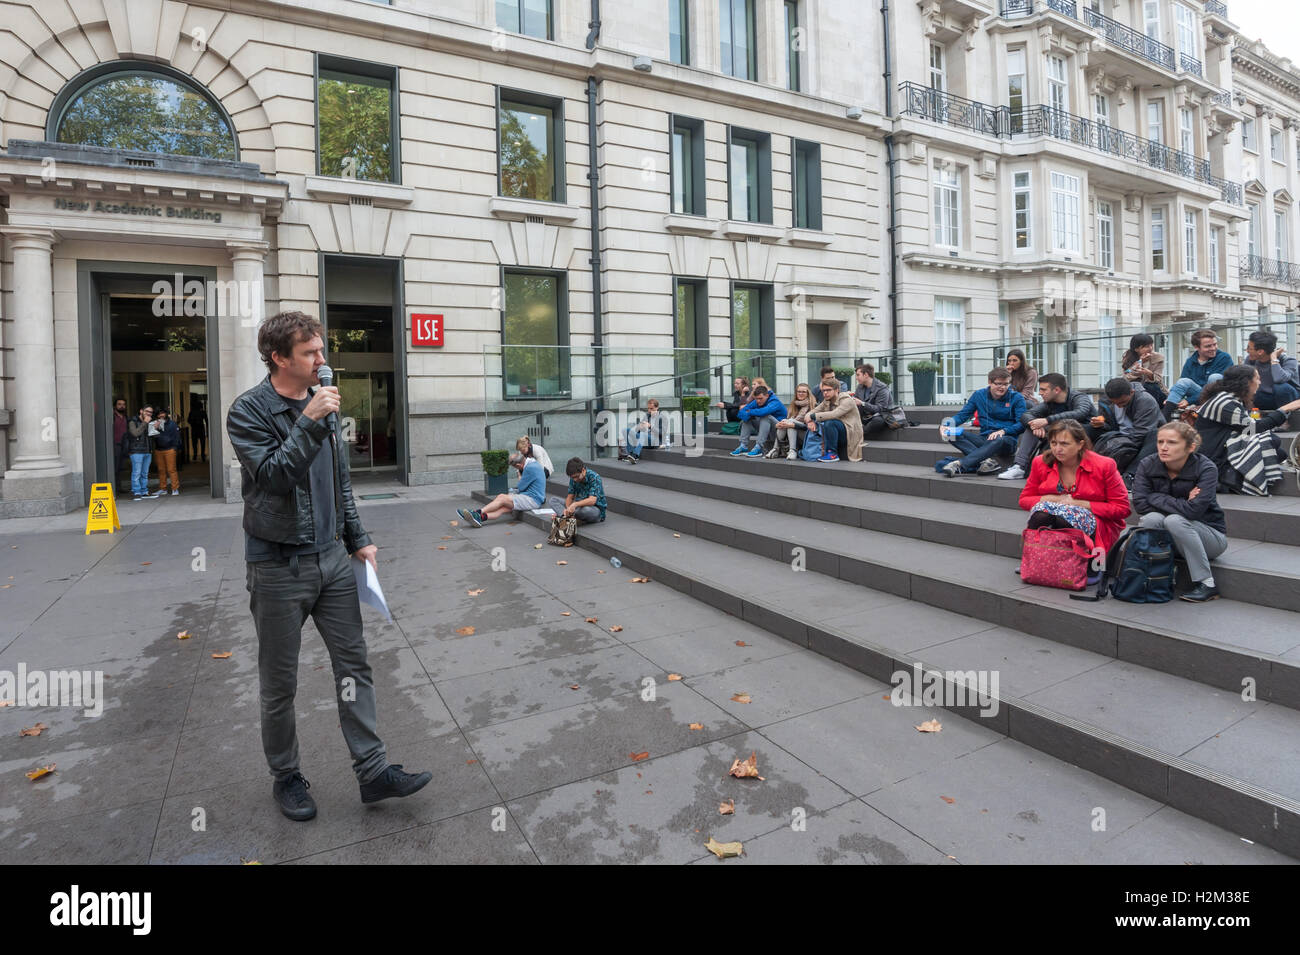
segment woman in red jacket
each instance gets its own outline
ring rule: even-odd
[[[1020,507],[1031,512],[1029,527],[1079,528],[1091,537],[1096,545],[1107,551],[1119,535],[1131,510],[1128,492],[1113,459],[1095,453],[1081,423],[1073,420],[1060,420],[1048,428],[1049,449],[1034,459],[1029,476],[1020,496]]]

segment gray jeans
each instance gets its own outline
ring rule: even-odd
[[[350,558],[343,543],[335,541],[326,551],[297,557],[297,576],[292,561],[266,561],[247,564],[247,583],[251,609],[258,636],[262,742],[270,771],[278,781],[287,779],[300,770],[294,706],[302,626],[311,615],[329,652],[336,688],[340,725],[353,760],[354,773],[360,783],[371,782],[387,767],[385,746],[377,733],[376,701],[371,669],[368,663],[360,607]]]
[[[1013,462],[1028,473],[1031,467],[1033,457],[1045,446],[1045,442],[1033,434],[1027,427],[1019,436]]]
[[[578,507],[573,516],[581,523],[594,523],[602,520],[600,509],[593,505]],[[558,517],[562,515],[565,509],[564,501],[557,497],[553,497],[549,505]]]
[[[757,433],[759,447],[763,447],[771,440],[775,433],[775,420],[770,414],[756,419],[752,418],[742,421],[739,436],[741,445],[749,446],[749,439]]]
[[[1198,583],[1213,577],[1209,561],[1221,555],[1227,548],[1227,538],[1223,533],[1203,523],[1190,520],[1180,515],[1166,515],[1155,511],[1141,516],[1140,526],[1148,528],[1163,528],[1169,532],[1173,540],[1176,552],[1186,561],[1192,581]]]

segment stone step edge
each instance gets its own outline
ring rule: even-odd
[[[983,716],[981,707],[946,702],[939,707],[1048,755],[1091,772],[1163,804],[1300,859],[1300,802],[1013,696],[999,694],[996,716]],[[576,545],[603,558],[616,557],[631,571],[648,576],[677,591],[721,609],[753,625],[890,686],[897,671],[912,673],[916,665],[935,676],[948,701],[955,701],[965,686],[949,679],[941,671],[908,654],[898,654],[823,624],[809,625],[719,582],[715,584],[684,576],[627,547],[593,537],[579,530]],[[522,520],[545,531],[550,524],[546,518],[523,513]],[[475,498],[488,501],[488,496],[476,491]]]

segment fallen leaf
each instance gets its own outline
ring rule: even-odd
[[[14,700],[0,700],[0,708],[6,707],[15,706],[16,704]]]
[[[940,798],[948,804],[955,804],[955,799],[945,796],[940,795],[939,799]]]
[[[454,520],[449,522],[449,526],[454,527],[455,527],[459,526],[459,522]]]
[[[678,533],[674,533],[673,536],[675,538],[680,538],[682,534]]]
[[[214,653],[210,656],[215,659],[229,659],[232,655],[232,651],[224,651],[226,652]]]
[[[639,753],[629,753],[628,756],[633,762],[645,760],[649,755],[649,751],[644,751]]]
[[[598,622],[598,618],[594,617],[585,617],[585,622],[590,624],[594,624]]]
[[[680,674],[670,673],[667,677],[667,681],[680,681],[682,678]]]
[[[260,861],[256,860],[246,860],[241,857],[241,865],[257,865],[259,866],[263,864]]]
[[[940,723],[937,719],[931,719],[915,727],[918,731],[928,733],[936,733],[941,731],[942,727]]]
[[[456,629],[454,632],[459,635],[473,635],[476,629],[472,626],[464,626]]]
[[[152,561],[146,561],[148,562],[143,562],[139,565],[141,566],[147,566],[151,565]]]
[[[704,847],[721,859],[731,857],[737,857],[741,855],[743,851],[743,844],[740,842],[718,843],[714,838],[710,837]]]
[[[689,729],[694,731],[704,729],[703,724],[697,723],[689,723]]]
[[[647,577],[637,577],[632,579],[628,582],[637,583],[647,583],[651,582],[651,579]]]
[[[578,684],[571,684],[573,685],[569,685],[569,688],[576,691],[580,688]]]
[[[596,570],[597,574],[604,574],[607,572],[606,571],[602,569],[603,570]]]
[[[13,586],[10,584],[5,584],[1,586],[0,585],[0,589],[7,589]]]
[[[647,790],[646,789],[645,794],[653,794],[653,790]]]
[[[556,563],[557,565],[562,566],[567,565],[567,561],[565,560],[557,560]]]
[[[757,768],[756,752],[752,752],[751,757],[743,762],[737,758],[733,762],[732,766],[729,771],[729,774],[737,778],[755,778],[765,781],[765,778],[759,775]]]
[[[619,625],[614,625],[609,628],[611,633],[615,633],[623,631],[623,627]]]
[[[565,611],[560,613],[563,616],[571,616],[573,612]]]
[[[538,543],[534,545],[534,549],[542,549],[544,545],[542,544],[544,543]]]
[[[735,807],[734,798],[720,802],[719,807],[719,813],[725,815],[734,814]]]
[[[24,728],[20,731],[20,736],[38,736],[45,730],[49,728],[46,724],[39,722],[30,727]]]
[[[466,765],[472,765],[477,763],[479,761],[476,759],[471,759],[466,761]]]
[[[183,630],[177,633],[177,639],[183,640],[188,639],[192,636],[191,635],[188,630]]]
[[[891,700],[891,695],[887,694],[886,694],[882,696],[882,699],[887,701]]]
[[[752,702],[752,700],[749,694],[738,693],[731,697],[731,701],[743,704],[748,704]]]
[[[485,588],[478,588],[476,589],[468,589],[466,593],[470,596],[477,596],[485,592]]]
[[[29,780],[36,780],[46,775],[54,772],[56,764],[50,764],[28,772],[25,774]]]
[[[445,550],[448,548],[444,545],[440,545],[436,548],[439,550]]]
[[[746,642],[742,640],[735,641],[735,645],[741,647],[745,647],[749,645]]]

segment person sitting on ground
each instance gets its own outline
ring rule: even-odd
[[[526,456],[535,459],[542,465],[546,478],[550,478],[553,472],[553,466],[548,454],[542,446],[532,443],[531,438],[526,435],[517,439],[516,449]]]
[[[1260,386],[1254,398],[1254,407],[1263,410],[1274,410],[1300,397],[1300,363],[1277,347],[1277,336],[1265,329],[1250,333],[1246,346],[1246,360],[1243,364],[1254,367],[1260,376]]]
[[[1135,512],[1141,516],[1139,527],[1167,530],[1172,538],[1175,552],[1186,562],[1195,587],[1180,598],[1194,603],[1212,600],[1219,595],[1209,562],[1224,553],[1228,544],[1224,511],[1217,502],[1218,468],[1211,459],[1197,452],[1201,441],[1200,435],[1192,426],[1179,420],[1161,425],[1157,434],[1157,452],[1138,465],[1133,485],[1132,499]]]
[[[1219,380],[1233,363],[1230,355],[1219,350],[1217,335],[1213,330],[1201,329],[1192,333],[1191,342],[1196,351],[1186,359],[1178,379],[1171,388],[1162,409],[1167,418],[1171,418],[1181,410],[1200,401],[1203,389],[1212,382]]]
[[[1132,336],[1129,346],[1122,359],[1121,366],[1125,378],[1140,385],[1157,401],[1158,408],[1164,404],[1167,394],[1164,384],[1164,357],[1154,351],[1154,339],[1150,334],[1140,333]]]
[[[1013,453],[1017,439],[1024,427],[1020,420],[1025,410],[1024,396],[1011,390],[1011,372],[1003,365],[989,371],[987,387],[974,392],[957,414],[940,426],[940,435],[964,455],[959,459],[944,465],[941,473],[950,478],[977,470],[982,474],[995,473],[1001,467],[995,458]],[[979,417],[980,435],[976,437],[963,427],[977,412]]]
[[[861,418],[864,440],[889,429],[887,416],[891,408],[897,407],[890,388],[875,377],[874,367],[869,362],[857,366],[855,373],[857,385],[853,393]]]
[[[540,508],[545,497],[545,472],[540,462],[517,450],[509,455],[509,466],[515,468],[519,473],[518,483],[515,491],[500,494],[484,507],[476,509],[461,508],[457,510],[458,515],[474,527],[482,527],[484,523],[502,515],[534,510]]]
[[[1034,458],[1029,477],[1020,494],[1019,502],[1022,509],[1030,512],[1028,528],[1077,528],[1089,536],[1096,546],[1108,551],[1121,532],[1131,510],[1128,493],[1114,461],[1093,451],[1083,425],[1073,419],[1061,419],[1048,426],[1048,449]]]
[[[776,433],[775,423],[789,416],[786,408],[775,395],[771,394],[765,385],[755,385],[752,400],[739,411],[741,421],[740,444],[731,452],[732,456],[746,455],[750,457],[761,457],[768,442],[774,441]],[[757,439],[751,449],[750,442],[756,435]]]
[[[1123,377],[1116,377],[1106,383],[1098,412],[1091,420],[1088,432],[1095,451],[1116,461],[1121,474],[1130,474],[1138,461],[1155,451],[1156,430],[1164,420],[1159,406],[1149,393],[1138,384]]]
[[[1012,373],[1011,388],[1023,396],[1027,406],[1037,403],[1039,397],[1038,384],[1038,372],[1028,364],[1024,352],[1017,348],[1009,351],[1007,355],[1006,366]]]
[[[569,479],[566,499],[562,502],[556,497],[552,499],[552,508],[558,516],[575,518],[581,523],[603,522],[606,518],[607,503],[603,488],[603,483],[598,473],[587,467],[580,457],[573,457],[566,464],[566,475]]]
[[[829,377],[835,379],[841,391],[849,391],[849,387],[848,382],[838,377],[835,369],[828,365],[821,368],[819,374],[819,379],[823,380]]]
[[[821,431],[825,451],[818,460],[823,463],[832,463],[846,457],[851,461],[862,461],[862,425],[856,402],[851,394],[840,389],[841,381],[831,376],[821,380],[822,400],[808,414],[806,419],[809,431]]]
[[[1214,461],[1219,470],[1220,492],[1239,493],[1257,496],[1268,496],[1272,485],[1283,477],[1279,460],[1280,438],[1271,431],[1284,425],[1290,413],[1300,409],[1300,399],[1283,405],[1279,409],[1263,412],[1257,421],[1248,413],[1259,387],[1260,375],[1250,364],[1229,366],[1220,379],[1210,383],[1201,393],[1201,404],[1194,426],[1202,438],[1202,454]]]
[[[730,402],[720,401],[714,406],[725,410],[726,417],[728,422],[739,422],[738,412],[750,399],[750,383],[747,377],[737,376],[733,382],[733,396]]]
[[[1092,401],[1086,393],[1071,391],[1066,378],[1058,373],[1047,373],[1039,377],[1040,401],[1020,414],[1020,421],[1024,427],[1019,437],[1012,466],[998,475],[1000,480],[1020,480],[1026,477],[1032,458],[1044,449],[1049,426],[1059,420],[1074,420],[1086,425],[1094,413]]]
[[[794,398],[788,407],[786,418],[776,422],[777,436],[773,449],[768,456],[780,456],[782,445],[786,445],[785,456],[792,461],[797,458],[807,431],[806,416],[815,404],[810,386],[805,383],[800,383],[796,386]]]
[[[643,450],[647,445],[652,448],[671,447],[667,434],[667,416],[661,414],[658,399],[649,398],[646,405],[646,418],[634,424],[628,426],[624,433],[626,451],[619,449],[618,460],[625,460],[630,464],[637,464]]]

